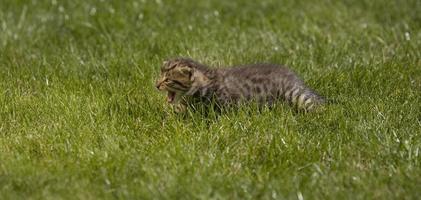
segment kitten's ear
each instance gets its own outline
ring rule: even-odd
[[[167,60],[163,62],[161,69],[164,70],[170,70],[177,66],[179,64],[176,62],[172,62],[171,60]]]
[[[168,69],[169,61],[164,61],[161,66],[160,68],[161,72],[163,72],[167,70]]]

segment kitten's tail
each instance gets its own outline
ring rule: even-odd
[[[300,110],[308,111],[312,111],[324,104],[326,103],[326,100],[322,97],[312,90],[308,88],[297,87],[297,88],[290,90],[285,93],[285,97],[286,99]]]

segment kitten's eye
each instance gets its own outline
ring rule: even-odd
[[[170,81],[167,77],[166,79],[165,77],[164,82],[169,82]]]

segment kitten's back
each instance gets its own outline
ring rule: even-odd
[[[252,99],[271,104],[278,99],[282,99],[296,106],[300,109],[309,110],[313,109],[315,105],[323,103],[323,98],[306,86],[302,80],[291,70],[284,66],[269,64],[254,64],[250,65],[239,66],[230,68],[218,69],[220,76],[220,94],[225,98],[236,101],[239,99],[251,100]]]

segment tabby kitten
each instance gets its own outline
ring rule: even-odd
[[[161,69],[161,74],[156,86],[159,90],[167,91],[167,101],[172,104],[175,104],[178,111],[183,111],[188,103],[199,102],[214,101],[221,106],[250,101],[255,101],[261,104],[271,105],[280,98],[295,106],[300,110],[309,111],[324,103],[324,99],[309,88],[304,83],[295,73],[285,67],[272,64],[256,64],[227,68],[213,69],[188,58],[178,58],[165,61]]]

